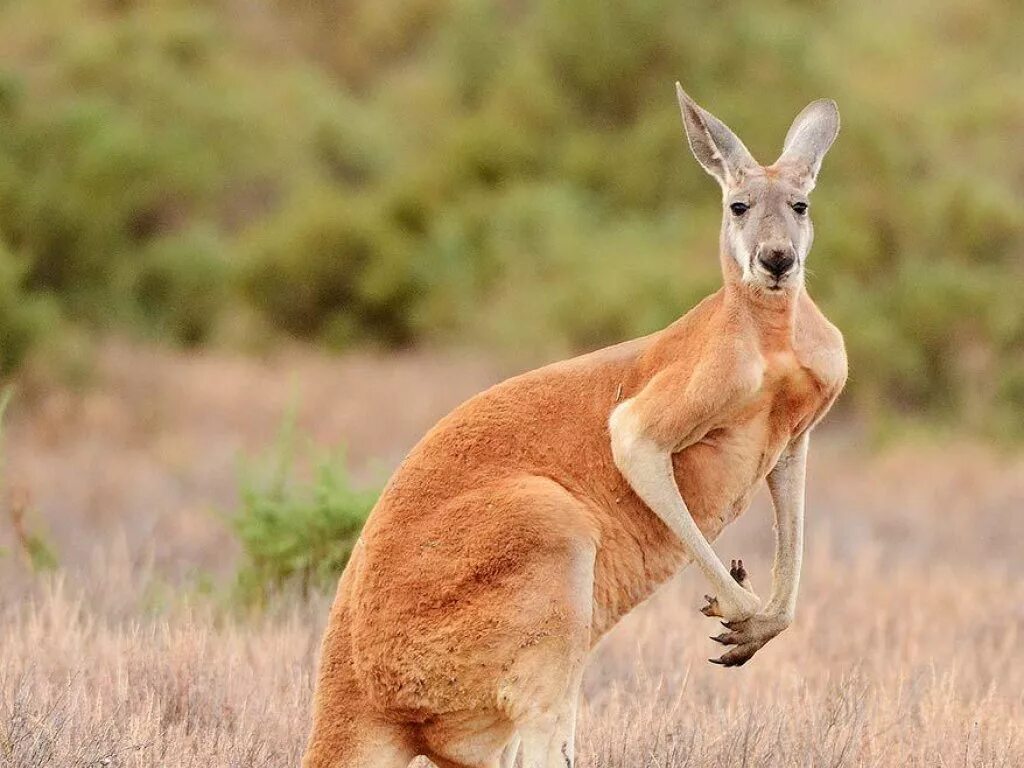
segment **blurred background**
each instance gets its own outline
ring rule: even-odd
[[[852,374],[842,409],[875,419],[894,415],[1019,437],[1024,421],[1024,205],[1024,78],[1019,47],[1024,8],[1008,0],[823,3],[810,12],[799,2],[499,0],[4,0],[0,9],[0,364],[8,377],[34,358],[80,369],[95,339],[113,335],[169,347],[261,351],[282,340],[299,340],[331,354],[357,348],[473,347],[530,364],[661,328],[718,285],[719,194],[685,147],[673,90],[675,80],[736,130],[764,163],[775,159],[790,121],[809,100],[826,95],[839,101],[844,125],[814,196],[817,236],[809,288],[848,339]]]
[[[412,445],[444,413],[479,390],[524,369],[662,328],[719,286],[720,191],[688,153],[673,82],[732,127],[763,163],[775,160],[792,117],[813,98],[836,98],[843,124],[812,199],[817,238],[809,262],[808,290],[845,335],[852,373],[844,396],[814,439],[808,494],[807,565],[797,624],[734,676],[711,666],[700,574],[683,573],[609,636],[588,668],[579,741],[582,768],[688,765],[1024,766],[1024,567],[1019,554],[1024,535],[1024,4],[1010,0],[732,0],[0,0],[0,768],[296,765],[303,748],[318,645],[333,585],[381,485]],[[764,595],[772,557],[770,515],[765,496],[714,545],[723,558],[743,556]]]

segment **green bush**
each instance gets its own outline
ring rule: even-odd
[[[484,343],[498,342],[504,349],[522,345],[551,354],[590,348],[612,340],[630,338],[663,326],[678,317],[680,305],[698,301],[718,281],[718,262],[688,265],[672,257],[688,236],[685,219],[669,213],[652,220],[632,216],[616,222],[603,215],[599,200],[568,185],[520,185],[469,211],[460,210],[438,222],[426,259],[432,270],[423,278],[427,288],[420,321],[427,327]]]
[[[915,414],[986,429],[1019,419],[1024,307],[1011,293],[1024,279],[1024,157],[1018,150],[1024,80],[1015,32],[1024,26],[1024,5],[985,0],[919,0],[806,5],[784,0],[738,0],[732,3],[578,0],[376,0],[248,3],[243,24],[232,2],[9,0],[0,11],[0,116],[0,228],[23,264],[17,295],[51,295],[69,325],[130,328],[179,343],[202,344],[235,312],[259,318],[252,326],[331,345],[466,342],[534,358],[574,352],[658,329],[717,284],[718,193],[686,150],[672,85],[675,80],[739,131],[758,158],[774,159],[792,116],[813,97],[832,96],[841,106],[844,125],[815,194],[816,246],[810,262],[812,293],[845,332],[852,360],[847,404],[867,414]]]
[[[291,428],[287,426],[272,449],[245,466],[241,479],[241,508],[230,518],[242,546],[244,560],[237,577],[238,594],[245,603],[261,603],[272,593],[296,584],[305,595],[310,588],[327,586],[336,579],[346,564],[365,521],[378,495],[378,491],[359,488],[351,478],[342,455],[316,459],[312,479],[304,482],[296,470],[295,439]]]
[[[0,46],[21,51],[0,66],[0,226],[12,247],[25,258],[27,286],[54,294],[70,320],[92,327],[127,327],[182,343],[199,343],[212,333],[222,311],[234,300],[233,247],[243,231],[290,198],[292,191],[318,181],[357,178],[373,163],[369,138],[376,132],[339,107],[336,93],[315,68],[300,60],[273,61],[235,32],[235,24],[223,8],[204,9],[170,0],[103,7],[89,0],[16,0],[0,10]]]
[[[213,231],[192,230],[181,235],[155,241],[141,255],[140,264],[136,265],[131,292],[137,299],[138,325],[152,329],[156,336],[189,346],[198,345],[209,338],[229,297],[231,269],[225,258],[225,245]]]
[[[34,347],[44,340],[47,335],[52,333],[57,321],[57,310],[53,302],[47,297],[26,287],[27,266],[23,260],[15,257],[0,240],[0,376],[5,376],[18,367]]]
[[[296,336],[324,340],[340,346],[355,340],[376,340],[394,344],[409,341],[416,283],[407,244],[373,209],[353,198],[330,192],[305,196],[249,235],[243,280],[247,297],[274,325]]]

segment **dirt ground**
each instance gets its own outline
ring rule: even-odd
[[[325,358],[294,350],[263,360],[214,354],[184,355],[113,343],[104,347],[87,385],[70,388],[31,378],[21,385],[5,434],[6,487],[0,531],[0,766],[297,766],[308,727],[308,705],[327,596],[282,601],[260,616],[238,616],[195,589],[200,575],[218,585],[230,578],[238,551],[222,515],[236,504],[239,457],[267,447],[291,406],[304,433],[321,447],[344,445],[358,477],[380,481],[429,425],[462,399],[514,371],[514,367],[467,355],[422,353]],[[589,666],[578,739],[581,766],[1024,766],[1024,456],[968,443],[917,442],[871,451],[857,428],[832,424],[812,440],[806,564],[796,624],[739,671],[708,665],[718,625],[697,612],[705,587],[696,573],[681,573],[602,641]],[[764,496],[715,543],[721,557],[743,556],[760,591],[767,591],[772,544],[770,515]],[[61,566],[52,576],[31,575],[23,561],[7,515],[12,497],[29,501],[29,524],[49,538]]]

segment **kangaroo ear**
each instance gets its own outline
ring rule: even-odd
[[[677,81],[676,86],[678,99],[689,144],[692,152],[702,167],[724,187],[735,182],[747,168],[756,167],[757,163],[739,138],[722,122],[694,102]]]
[[[795,119],[786,136],[783,152],[777,162],[797,167],[802,172],[808,174],[811,186],[815,182],[825,155],[838,135],[840,124],[839,112],[836,102],[830,99],[821,99],[813,102],[803,109]]]

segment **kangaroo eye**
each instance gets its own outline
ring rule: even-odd
[[[799,201],[792,204],[791,207],[797,215],[801,216],[805,215],[808,209],[808,204],[805,202]]]
[[[732,213],[736,216],[741,216],[749,210],[749,206],[745,203],[741,202],[733,202],[729,207]]]

